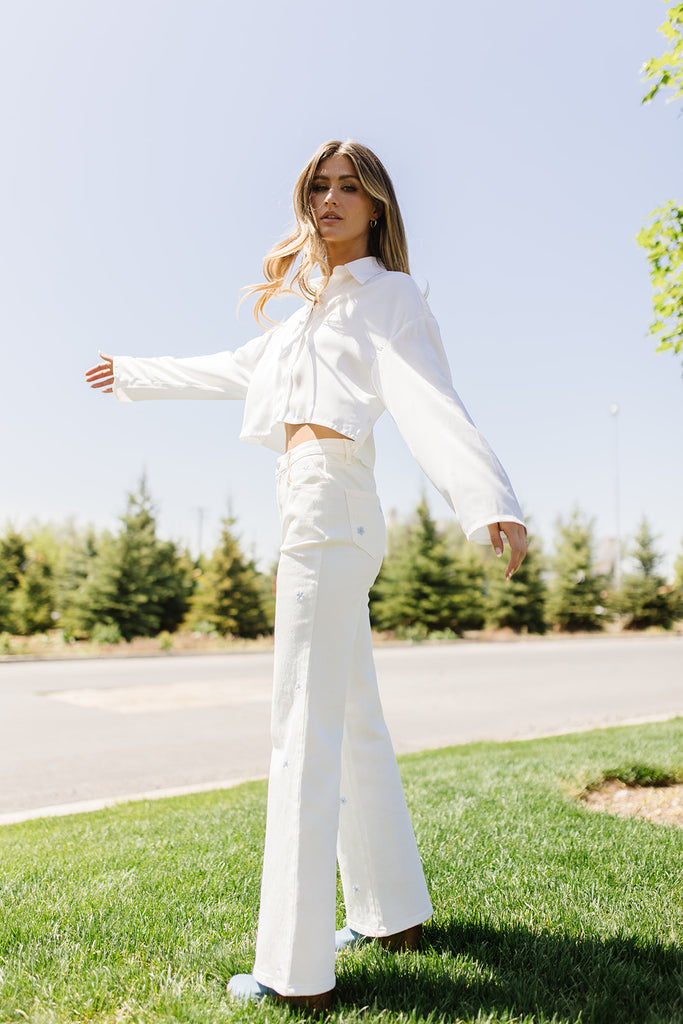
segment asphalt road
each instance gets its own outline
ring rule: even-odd
[[[126,797],[210,788],[268,774],[271,652],[199,656],[11,663],[0,664],[0,824],[45,813],[89,808]],[[660,719],[683,714],[683,637],[631,637],[379,647],[375,656],[386,715],[397,753],[485,739],[517,739],[643,720]]]

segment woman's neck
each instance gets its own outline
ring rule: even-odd
[[[331,272],[337,267],[371,255],[366,244],[352,244],[334,246],[329,244],[326,246],[327,250],[327,263]]]

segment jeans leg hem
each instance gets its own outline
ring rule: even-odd
[[[433,910],[430,904],[428,909],[409,916],[396,922],[392,922],[391,926],[375,923],[371,924],[349,919],[347,921],[347,925],[356,932],[369,937],[378,938],[398,933],[407,929],[426,922],[432,915]]]
[[[329,983],[322,983],[318,981],[304,982],[293,984],[286,984],[280,979],[254,969],[251,974],[259,983],[272,989],[282,996],[315,996],[324,994],[334,989],[336,981],[335,974],[331,976]]]

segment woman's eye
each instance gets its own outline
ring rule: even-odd
[[[311,186],[311,194],[316,193],[322,193],[330,191],[332,186],[325,184],[315,184]],[[342,186],[341,187],[341,191],[348,192],[358,192],[358,187],[352,184],[347,184]]]

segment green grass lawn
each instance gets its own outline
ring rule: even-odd
[[[396,955],[368,946],[338,957],[337,998],[330,1020],[356,1022],[529,1022],[632,1024],[683,1022],[683,829],[589,812],[575,797],[582,788],[610,773],[644,769],[677,775],[683,767],[683,719],[518,743],[471,745],[402,758],[401,768],[435,908],[422,953]],[[265,783],[250,783],[236,789],[162,801],[130,804],[88,815],[39,820],[0,828],[0,1022],[157,1022],[280,1021],[294,1016],[285,1007],[232,1005],[224,990],[230,974],[250,970],[254,945],[265,812]]]

